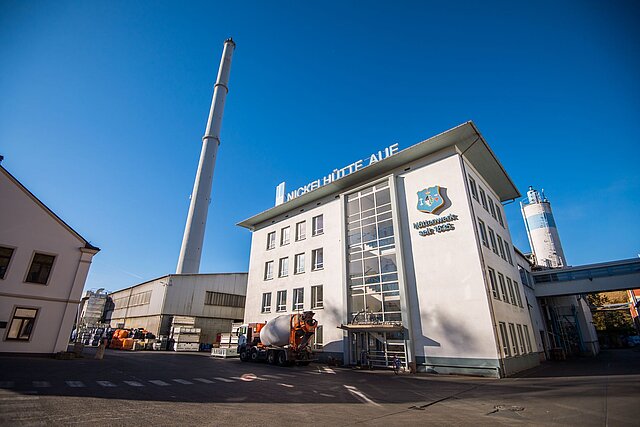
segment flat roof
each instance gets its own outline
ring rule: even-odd
[[[517,198],[521,195],[512,180],[472,121],[469,121],[398,152],[394,155],[330,183],[256,215],[240,222],[236,225],[252,230],[259,224],[331,194],[338,193],[387,173],[403,165],[450,147],[455,146],[475,168],[497,194],[501,202]]]

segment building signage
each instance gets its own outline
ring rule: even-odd
[[[319,179],[313,180],[304,186],[292,191],[285,195],[285,182],[283,182],[276,187],[276,206],[285,202],[285,197],[287,202],[306,193],[331,183],[352,173],[392,156],[398,152],[398,142],[374,153],[363,159],[358,160],[348,165],[338,169],[334,169],[330,174]]]
[[[417,209],[421,212],[436,215],[445,205],[445,201],[440,186],[435,186],[429,187],[417,192],[418,199],[417,204]],[[432,219],[414,222],[413,226],[418,232],[419,236],[429,236],[448,231],[456,230],[453,222],[458,220],[458,216],[454,214],[450,214],[445,216]]]

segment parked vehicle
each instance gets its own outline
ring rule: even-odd
[[[313,319],[314,313],[309,310],[300,314],[281,315],[265,323],[252,323],[242,325],[238,330],[238,353],[242,362],[253,361],[251,362],[266,361],[270,364],[275,364],[282,366],[297,364],[302,365],[308,365],[313,359],[310,343],[317,327],[317,321]]]

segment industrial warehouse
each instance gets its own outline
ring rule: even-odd
[[[532,291],[530,260],[514,248],[502,204],[522,196],[474,124],[470,121],[404,150],[386,150],[386,157],[361,163],[336,179],[323,179],[312,189],[300,188],[284,199],[284,182],[276,189],[276,206],[238,224],[253,231],[244,322],[265,322],[280,314],[313,310],[318,324],[314,345],[323,359],[335,358],[351,365],[366,363],[375,366],[388,366],[393,356],[401,359],[404,364],[420,371],[501,377],[538,365],[553,344]],[[587,306],[571,301],[582,318],[583,339],[595,354],[599,350]],[[532,206],[541,201],[530,195]]]

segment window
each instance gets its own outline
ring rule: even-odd
[[[498,235],[496,235],[497,236],[497,240],[498,248],[500,253],[501,259],[502,257],[505,261],[506,259],[506,254],[505,256],[504,246],[502,238]]]
[[[295,240],[297,241],[304,240],[306,237],[306,223],[307,222],[303,221],[296,224],[296,233]]]
[[[478,201],[478,193],[476,183],[474,179],[470,176],[469,177],[469,185],[472,196],[472,197]]]
[[[318,235],[323,234],[323,215],[319,215],[312,218],[312,235],[314,236]]]
[[[522,325],[518,324],[517,326],[517,330],[520,346],[520,354],[527,354],[525,343],[523,336],[523,332]]]
[[[206,291],[204,304],[207,305],[219,306],[234,307],[245,308],[245,296],[225,293],[215,292]]]
[[[510,278],[507,277],[506,279],[508,292],[509,294],[510,300],[512,305],[516,306],[518,304],[517,303],[514,291],[513,284]]]
[[[47,284],[53,265],[56,256],[35,253],[30,267],[27,275],[26,282],[42,284]]]
[[[28,341],[31,336],[37,315],[39,309],[16,307],[9,328],[7,339]]]
[[[290,241],[290,227],[286,227],[281,230],[281,240],[280,244],[281,246],[288,245]]]
[[[292,310],[296,311],[297,310],[303,310],[304,308],[304,289],[302,288],[295,288],[297,289],[293,289]]]
[[[273,279],[273,267],[274,261],[269,261],[265,263],[265,269],[264,280],[269,280]]]
[[[484,190],[483,191],[482,187],[479,187],[480,200],[484,208],[488,211],[488,209],[486,197]]]
[[[271,292],[267,293],[263,293],[262,296],[262,304],[261,313],[270,313],[271,311]]]
[[[532,352],[531,343],[528,327],[527,325],[523,325],[524,331],[525,340],[527,349],[527,353],[531,353]]]
[[[129,307],[131,307],[141,305],[145,305],[150,303],[151,295],[151,291],[145,291],[147,292],[143,292],[131,295],[129,303]]]
[[[311,289],[311,299],[312,297],[311,305],[311,309],[318,309],[323,308],[323,287],[322,285],[318,285],[316,286],[312,286]]]
[[[4,247],[0,247],[0,279],[4,279],[9,264],[14,250],[13,248]]]
[[[500,206],[497,203],[496,205],[496,212],[498,221],[503,228],[504,228],[504,224],[503,217],[502,215]]]
[[[522,308],[523,308],[523,306],[520,289],[517,281],[513,281],[515,293],[517,300],[517,305]]]
[[[512,265],[513,265],[513,261],[511,253],[510,248],[506,240],[504,240],[504,247],[508,262]]]
[[[496,219],[496,209],[493,200],[490,198],[492,197],[487,196],[488,202],[489,210],[492,216]]]
[[[490,284],[492,292],[493,297],[496,299],[500,300],[500,297],[498,293],[496,279],[495,272],[492,268],[488,268]]]
[[[323,348],[323,327],[321,326],[317,326],[314,336],[313,343],[313,349],[318,350],[319,350]]]
[[[275,247],[276,236],[276,232],[274,231],[267,234],[267,250],[274,249]]]
[[[510,323],[508,324],[509,328],[510,335],[511,341],[511,347],[513,355],[516,356],[518,355],[518,345],[516,336],[516,332],[514,324]]]
[[[289,270],[289,261],[288,257],[284,257],[286,258],[280,258],[279,263],[279,277],[284,277],[288,276]]]
[[[277,306],[276,311],[281,312],[286,311],[286,306],[287,292],[286,290],[282,290],[277,292]]]
[[[497,244],[496,243],[495,234],[493,230],[489,227],[488,226],[489,237],[492,249],[495,254],[498,254]]]
[[[498,273],[498,276],[501,293],[502,299],[504,302],[509,303],[509,301],[506,290],[505,284],[504,277],[502,273]]]
[[[303,253],[299,253],[301,254],[296,254],[294,258],[294,269],[295,274],[299,274],[304,273],[305,269],[305,254]]]
[[[488,249],[489,245],[487,238],[487,234],[484,222],[482,220],[478,219],[478,227],[480,235],[483,245],[485,245]]]
[[[505,323],[503,322],[499,322],[499,326],[502,342],[502,346],[503,352],[505,357],[510,357],[511,355],[510,346],[508,337]]]
[[[319,248],[312,251],[312,270],[318,270],[323,269],[323,248]]]

